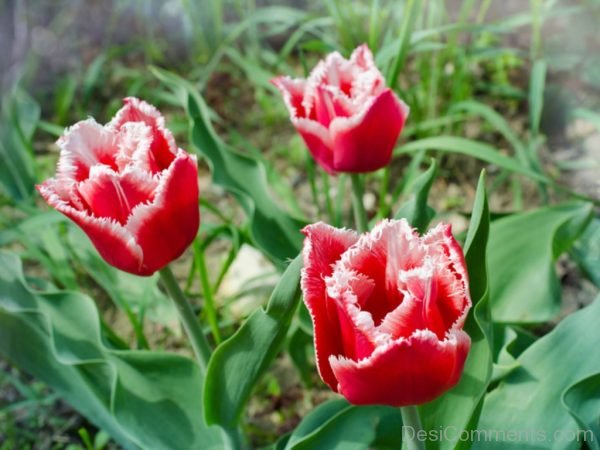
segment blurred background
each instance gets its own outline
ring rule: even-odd
[[[329,206],[315,201],[314,185],[327,189],[342,205],[350,200],[336,194],[349,188],[345,177],[329,178],[316,172],[270,79],[279,73],[302,77],[325,54],[336,49],[347,57],[355,46],[366,42],[376,55],[376,63],[412,111],[400,144],[441,135],[468,138],[472,143],[490,145],[497,154],[514,156],[524,167],[548,175],[572,191],[600,202],[600,0],[319,0],[262,1],[258,0],[40,0],[0,0],[0,226],[6,227],[40,204],[32,187],[53,173],[59,150],[54,143],[65,127],[91,115],[102,123],[108,122],[125,96],[138,96],[163,110],[181,148],[188,147],[187,119],[175,96],[155,76],[155,67],[171,71],[191,82],[207,101],[216,130],[234,147],[261,160],[267,172],[271,189],[289,212],[310,221],[320,217]],[[46,386],[0,360],[0,449],[51,448],[116,448],[105,436],[64,404]],[[488,168],[492,210],[497,213],[519,210],[552,202],[561,193],[550,193],[530,179],[514,176],[495,165],[453,151],[435,154],[442,171],[432,190],[432,205],[460,231],[467,223],[464,212],[471,204],[480,168]],[[263,386],[267,400],[252,405],[248,420],[256,443],[267,443],[293,427],[312,402],[301,397],[300,381],[283,366]],[[274,268],[251,252],[245,252],[220,295],[247,299],[237,304],[237,320],[264,300]],[[412,158],[397,156],[389,172],[372,174],[364,201],[372,217],[386,212],[372,210],[382,181],[398,199],[427,160],[424,151]],[[211,185],[208,167],[201,165],[200,180],[204,203],[242,223],[242,212],[222,189]],[[569,265],[562,268],[563,285],[574,309],[593,287]],[[161,328],[155,346],[177,350],[177,339]],[[250,297],[238,294],[247,279],[262,279]],[[600,227],[597,220],[586,242],[597,246]],[[108,304],[103,306],[112,325],[120,320]],[[213,258],[221,257],[230,247],[216,247]],[[0,245],[11,242],[8,234],[0,232]],[[214,210],[202,216],[209,223]],[[248,274],[247,267],[263,268]]]

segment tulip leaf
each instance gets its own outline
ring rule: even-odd
[[[494,270],[490,272],[490,286],[492,313],[495,322],[522,323],[544,322],[553,318],[559,312],[561,298],[560,285],[554,269],[554,263],[560,255],[569,249],[584,230],[592,215],[592,205],[587,203],[569,203],[551,207],[546,207],[528,212],[516,214],[496,220],[491,227],[489,247],[489,261]]]
[[[524,175],[534,180],[548,184],[552,182],[549,179],[535,171],[532,170],[515,159],[504,155],[495,148],[487,144],[469,139],[452,136],[438,136],[416,140],[404,145],[395,152],[395,155],[418,152],[429,149],[437,151],[462,154],[468,156],[496,165],[511,172]]]
[[[470,283],[470,292],[473,305],[464,327],[471,339],[471,347],[461,379],[455,387],[437,399],[419,407],[424,429],[433,432],[437,432],[445,427],[456,432],[441,439],[429,439],[426,443],[427,449],[454,449],[462,430],[476,428],[481,403],[492,375],[492,330],[489,305],[487,246],[490,224],[489,211],[485,187],[485,173],[482,172],[478,185],[466,241],[464,248]]]
[[[517,359],[519,366],[506,376],[497,388],[487,395],[482,412],[479,430],[510,430],[512,434],[498,433],[490,440],[478,439],[474,444],[474,449],[489,449],[516,450],[542,448],[551,448],[555,450],[579,449],[585,436],[589,442],[591,437],[578,430],[586,423],[584,430],[598,425],[598,376],[600,372],[600,359],[595,356],[600,345],[600,329],[597,324],[600,313],[600,296],[591,305],[567,317],[552,331],[527,348]]]
[[[109,265],[97,252],[83,231],[71,223],[68,223],[68,233],[67,237],[71,250],[90,276],[106,291],[116,305],[125,310],[131,308],[144,317],[156,322],[167,325],[172,324],[177,324],[177,313],[174,305],[169,299],[158,287],[159,273],[146,277],[141,277],[121,271]]]
[[[127,449],[149,448],[166,450],[176,448],[217,450],[223,448],[219,430],[205,426],[202,414],[202,375],[198,367],[192,360],[178,355],[161,352],[114,350],[106,346],[101,337],[99,315],[94,303],[89,297],[76,292],[55,291],[51,293],[34,292],[25,284],[20,261],[16,255],[0,250],[0,355],[49,385],[76,409],[100,428],[109,432],[114,439]]]
[[[234,335],[220,345],[212,355],[208,366],[204,391],[205,416],[208,423],[221,425],[225,428],[232,428],[237,424],[254,386],[276,356],[284,343],[286,335],[300,298],[300,274],[302,266],[302,256],[298,255],[290,264],[277,284],[265,309],[256,310],[237,331]]]
[[[318,406],[306,416],[288,438],[285,450],[310,450],[314,449],[349,450],[365,450],[370,449],[385,450],[400,449],[402,444],[402,419],[399,409],[387,406],[353,406],[343,399],[336,399],[323,403]]]
[[[563,402],[568,409],[571,415],[576,421],[586,437],[585,442],[591,450],[600,450],[600,372],[584,379],[569,387],[563,395]]]
[[[435,216],[435,212],[427,203],[429,192],[438,172],[435,159],[432,159],[430,168],[415,179],[412,189],[412,198],[402,205],[396,214],[395,219],[405,218],[409,223],[421,233],[425,232],[430,221]]]
[[[600,287],[600,270],[597,269],[600,267],[600,218],[595,218],[586,229],[582,236],[574,245],[571,253],[574,259],[579,265],[585,275],[598,287]]]
[[[305,225],[303,221],[289,215],[278,205],[269,192],[265,168],[257,159],[237,152],[230,148],[218,137],[209,120],[206,105],[193,86],[178,76],[163,70],[153,68],[154,74],[164,83],[171,88],[187,112],[190,122],[191,141],[198,154],[205,158],[212,170],[213,182],[227,190],[236,198],[248,217],[250,225],[250,234],[256,246],[279,267],[284,268],[286,260],[297,256],[302,244],[302,236],[299,231]]]
[[[17,88],[3,100],[0,118],[0,189],[15,203],[27,202],[31,200],[36,180],[35,175],[35,164],[31,140],[40,117],[40,106],[23,90]]]

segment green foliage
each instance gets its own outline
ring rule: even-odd
[[[254,158],[234,151],[218,138],[208,118],[206,105],[190,84],[173,74],[155,68],[154,72],[161,81],[171,88],[187,111],[190,122],[191,140],[195,149],[210,165],[214,183],[226,189],[236,198],[248,216],[250,234],[255,245],[279,267],[283,267],[286,260],[295,256],[300,249],[302,237],[299,231],[305,223],[289,215],[275,202],[269,192],[265,171],[261,163]]]
[[[402,442],[402,421],[399,409],[385,406],[365,406],[361,407],[349,405],[344,399],[336,399],[321,404],[308,414],[289,437],[282,448],[286,450],[304,450],[321,449],[344,450],[348,449],[357,450],[389,450],[401,448]]]
[[[412,188],[412,197],[400,207],[395,216],[396,219],[404,218],[415,228],[421,233],[425,232],[429,223],[435,215],[435,211],[427,203],[429,192],[434,181],[437,175],[437,163],[433,159],[428,170],[415,179]]]
[[[589,424],[599,418],[596,399],[597,389],[591,397],[589,389],[596,386],[600,372],[600,360],[594,356],[600,344],[600,329],[597,325],[597,319],[600,313],[600,297],[589,306],[567,317],[551,332],[532,345],[517,359],[519,366],[514,370],[486,397],[479,425],[480,430],[514,430],[521,437],[517,439],[500,434],[497,439],[479,440],[473,444],[475,449],[524,449],[528,443],[533,448],[546,448],[549,443],[554,450],[581,448],[583,434],[579,433],[579,426],[570,413],[579,418],[580,423]],[[588,406],[597,406],[590,410]]]
[[[492,315],[497,322],[521,323],[537,323],[551,320],[559,311],[561,298],[560,287],[554,268],[554,263],[562,253],[568,250],[583,231],[591,218],[592,208],[589,203],[570,203],[551,207],[541,208],[533,211],[512,215],[493,222],[490,233],[489,252],[489,264],[495,269],[490,272],[490,284]]]
[[[473,305],[464,328],[471,338],[471,349],[460,382],[452,390],[433,401],[419,408],[425,430],[437,432],[444,427],[452,427],[457,432],[448,439],[428,440],[426,444],[428,450],[439,449],[454,449],[462,431],[476,428],[481,405],[492,374],[492,354],[491,350],[492,334],[489,300],[488,261],[487,251],[488,237],[490,233],[490,222],[485,183],[485,176],[483,172],[479,181],[465,247],[465,258],[469,274],[470,292]]]
[[[36,180],[36,171],[32,144],[32,140],[40,115],[40,105],[22,89],[17,87],[2,99],[2,107],[0,115],[0,188],[12,202],[17,203],[30,202],[33,194]]]
[[[202,415],[202,376],[197,365],[187,358],[168,353],[114,350],[108,347],[101,338],[98,312],[92,300],[80,293],[57,291],[50,293],[33,292],[24,282],[19,258],[9,253],[0,251],[0,354],[29,373],[50,385],[73,406],[127,449],[143,448],[164,449],[180,448],[199,449],[221,449],[222,445],[218,429],[206,427]]]
[[[286,335],[300,298],[300,272],[302,265],[302,257],[300,254],[288,267],[282,276],[269,301],[265,310],[260,309],[254,312],[236,333],[216,349],[209,362],[204,389],[205,416],[208,424],[218,424],[226,428],[232,428],[236,426],[254,386],[276,356],[284,343]]]

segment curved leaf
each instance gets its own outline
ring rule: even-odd
[[[219,346],[212,355],[208,366],[204,390],[205,417],[209,424],[217,424],[227,428],[232,428],[237,424],[247,401],[257,381],[275,357],[284,343],[287,332],[300,298],[300,274],[302,266],[302,258],[300,254],[289,266],[279,281],[269,300],[266,310],[260,309],[254,312],[234,335]]]
[[[427,449],[454,449],[462,430],[476,428],[481,401],[490,381],[492,370],[492,352],[491,347],[492,335],[491,320],[489,310],[487,248],[490,223],[489,212],[485,187],[485,173],[482,172],[478,185],[470,224],[464,249],[470,281],[470,291],[473,304],[464,328],[471,338],[471,349],[459,384],[439,398],[419,408],[423,424],[425,430],[437,432],[444,427],[453,427],[456,433],[448,435],[446,439],[430,440],[426,442]]]
[[[409,223],[421,233],[424,233],[431,219],[435,216],[435,212],[427,203],[429,192],[438,172],[435,159],[432,159],[429,169],[415,179],[412,189],[413,195],[411,199],[401,206],[396,214],[395,219],[405,218]]]
[[[479,430],[510,430],[514,433],[509,437],[507,433],[497,434],[490,440],[481,439],[474,443],[474,449],[495,450],[514,450],[549,448],[556,450],[581,448],[581,440],[577,442],[578,425],[562,402],[561,394],[583,379],[600,373],[600,359],[595,356],[600,345],[600,329],[597,324],[600,313],[600,296],[589,306],[567,317],[551,332],[537,341],[521,354],[518,359],[519,367],[514,370],[503,380],[499,386],[486,397],[479,426]],[[576,408],[576,403],[567,390],[567,403]]]
[[[557,206],[541,208],[533,211],[513,215],[494,221],[491,227],[489,247],[489,261],[494,270],[490,272],[490,288],[492,312],[495,321],[513,323],[532,323],[548,321],[559,312],[561,296],[560,287],[553,265],[559,256],[570,248],[590,220],[592,212],[592,205],[585,203],[570,203]]]
[[[166,353],[143,351],[118,351],[107,348],[101,340],[99,317],[93,301],[88,297],[75,292],[38,293],[31,290],[24,282],[20,261],[15,255],[0,250],[0,354],[24,370],[48,384],[91,421],[111,434],[120,444],[129,449],[143,448],[162,449],[184,448],[201,450],[222,448],[219,430],[205,425],[202,415],[202,377],[197,365],[188,358]]]
[[[172,89],[186,110],[190,121],[191,141],[195,149],[207,162],[211,167],[214,183],[221,186],[235,196],[247,215],[250,225],[250,234],[256,246],[280,268],[285,267],[285,261],[296,256],[300,250],[302,243],[302,236],[299,231],[306,223],[284,212],[282,208],[276,203],[269,192],[265,170],[260,162],[249,156],[234,151],[218,138],[208,118],[207,109],[201,97],[189,83],[176,75],[154,68],[153,71],[158,78]]]
[[[412,153],[424,150],[430,150],[462,154],[496,165],[509,171],[527,176],[532,179],[547,184],[552,182],[543,175],[531,170],[514,159],[501,154],[498,150],[487,144],[464,138],[452,136],[437,136],[413,141],[399,148],[394,155]]]
[[[317,407],[304,418],[288,439],[285,450],[311,450],[315,449],[340,450],[365,450],[370,449],[385,450],[400,449],[402,444],[402,420],[399,408],[384,406],[352,406],[343,399],[334,399],[322,404]]]
[[[583,432],[582,434],[585,438],[585,442],[591,450],[600,450],[600,372],[578,382],[567,389],[563,395],[563,402]]]

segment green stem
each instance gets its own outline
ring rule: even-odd
[[[204,251],[194,240],[194,253],[196,265],[199,273],[200,281],[203,293],[204,303],[204,309],[215,341],[217,345],[222,341],[219,329],[218,321],[212,289],[208,274],[204,253]]]
[[[323,189],[324,194],[325,198],[325,205],[327,213],[331,222],[334,222],[335,218],[331,196],[329,178],[329,174],[323,171],[322,173]]]
[[[425,446],[423,441],[417,436],[421,435],[422,427],[418,411],[416,406],[406,406],[401,408],[400,407],[403,423],[403,427],[406,427],[407,432],[403,433],[403,444],[407,444],[402,447],[408,450],[425,450]]]
[[[169,266],[168,265],[159,271],[163,283],[174,303],[177,309],[180,319],[187,334],[196,357],[202,372],[206,374],[206,370],[210,356],[211,350],[205,337],[201,327],[191,306],[178,284]]]
[[[363,180],[361,174],[351,174],[353,207],[354,211],[355,222],[357,229],[360,233],[366,232],[368,229],[368,225],[366,213],[363,202]]]
[[[377,215],[378,218],[386,218],[389,212],[389,208],[387,200],[387,196],[388,192],[391,173],[391,169],[390,165],[385,167],[382,180],[381,179],[379,198],[379,207]]]

